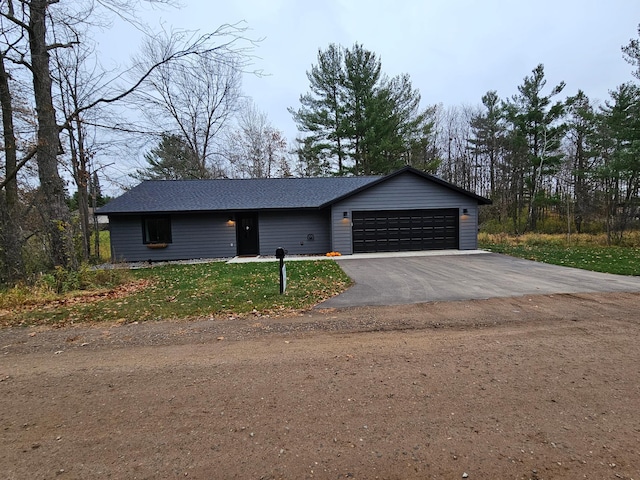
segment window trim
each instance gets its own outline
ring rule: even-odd
[[[171,217],[168,215],[150,215],[146,216],[143,216],[141,220],[142,230],[142,239],[144,245],[160,245],[165,244],[172,243],[172,232]],[[167,228],[168,230],[166,238],[160,240],[154,241],[150,240],[148,234],[148,221],[160,221],[164,219],[167,223]]]

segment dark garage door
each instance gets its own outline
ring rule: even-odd
[[[427,210],[401,210],[372,212],[368,211],[357,211],[352,213],[353,252],[357,253],[453,249],[459,249],[458,234],[458,209],[431,209]]]

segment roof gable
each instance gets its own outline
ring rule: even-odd
[[[488,205],[492,203],[491,200],[461,188],[440,178],[414,168],[410,166],[406,166],[383,177],[379,177],[373,181],[366,184],[354,190],[349,192],[338,198],[333,199],[330,203],[336,203],[389,180],[400,175],[407,174],[413,174],[451,190],[471,198],[476,201],[481,205]]]

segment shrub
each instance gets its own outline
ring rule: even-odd
[[[62,294],[78,290],[85,290],[105,288],[111,288],[128,282],[132,280],[131,272],[127,269],[92,270],[88,265],[84,264],[77,270],[68,270],[59,266],[55,267],[53,272],[41,275],[39,279],[34,283],[36,288],[48,290],[57,294]]]
[[[105,270],[94,270],[84,265],[77,271],[71,271],[58,267],[49,273],[41,274],[30,283],[20,283],[10,288],[0,289],[0,309],[15,309],[22,306],[38,304],[56,299],[61,295],[76,291],[109,289],[132,282],[135,278],[131,270],[122,268]]]
[[[562,218],[558,216],[547,216],[537,222],[537,231],[541,233],[552,234],[559,234],[566,233],[568,229],[566,218]],[[575,232],[575,227],[573,224],[572,228]]]

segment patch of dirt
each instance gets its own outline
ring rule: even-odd
[[[0,477],[9,479],[176,478],[289,478],[428,479],[432,478],[597,479],[640,479],[640,293],[556,295],[307,312],[290,318],[251,317],[48,329],[42,327],[0,329]]]

